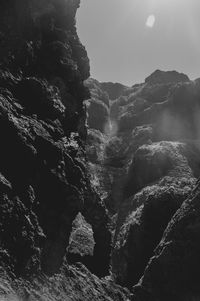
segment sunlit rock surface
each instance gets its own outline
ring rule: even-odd
[[[200,269],[199,262],[199,200],[199,181],[195,188],[174,216],[168,225],[161,240],[147,266],[144,275],[139,284],[139,285],[134,288],[135,300],[147,300],[140,297],[144,295],[148,296],[149,300],[198,300],[200,295],[199,288],[199,273]]]
[[[0,137],[1,144],[0,153],[0,300],[47,300],[163,301],[200,300],[199,281],[199,201],[200,147],[199,141],[200,89],[199,79],[192,81],[185,75],[174,71],[166,72],[157,70],[142,83],[127,87],[118,83],[101,83],[89,78],[89,60],[85,49],[80,42],[76,32],[75,19],[76,11],[79,6],[79,0],[14,0],[3,0],[0,4]]]
[[[91,184],[85,153],[85,142],[87,137],[86,116],[84,101],[90,98],[89,91],[82,83],[89,77],[89,60],[85,49],[80,42],[76,32],[75,15],[80,1],[62,0],[0,1],[0,29],[1,33],[0,50],[0,138],[1,142],[0,155],[0,239],[1,279],[0,300],[127,300],[129,293],[116,285],[110,280],[101,280],[96,276],[103,277],[109,275],[111,240],[108,214],[100,196]],[[68,264],[82,261],[90,270],[82,265],[72,267]],[[81,254],[77,257],[69,258],[69,252]],[[78,213],[79,221],[75,219]],[[88,255],[89,260],[84,261]]]
[[[74,254],[78,254],[81,256],[88,256],[86,255],[92,256],[94,251],[94,247],[95,243],[94,240],[92,227],[86,222],[83,216],[82,216],[80,212],[76,217],[72,224],[72,231],[70,235],[68,250],[68,253]]]
[[[131,295],[128,290],[117,285],[109,278],[100,280],[97,276],[93,275],[85,266],[79,263],[80,264],[69,266],[67,270],[54,275],[50,277],[42,275],[29,281],[20,279],[14,281],[6,275],[4,271],[0,271],[1,281],[1,301],[19,301],[23,300],[44,301],[58,301],[62,300],[77,301],[84,300],[88,301],[95,300],[108,301],[112,300],[119,301],[131,301]]]
[[[199,163],[200,152],[197,148],[195,153],[192,148],[187,149],[185,144],[174,142],[162,142],[140,147],[135,154],[133,162],[130,166],[127,183],[124,189],[124,196],[126,200],[122,202],[119,211],[115,236],[114,247],[112,255],[112,266],[113,272],[119,283],[130,286],[137,283],[142,276],[149,259],[153,254],[154,249],[160,241],[164,231],[173,215],[180,206],[195,185],[196,181],[192,167]]]
[[[129,288],[133,287],[133,301],[151,301],[192,300],[200,296],[197,283],[199,278],[198,273],[198,243],[194,235],[186,229],[186,223],[181,220],[188,221],[187,225],[193,225],[192,213],[198,217],[198,208],[197,204],[198,192],[195,192],[196,204],[192,205],[194,192],[192,193],[200,174],[200,155],[199,132],[200,100],[199,80],[191,81],[186,75],[173,71],[165,72],[157,70],[147,78],[143,83],[124,88],[120,91],[119,86],[110,95],[109,117],[111,124],[115,124],[115,131],[103,132],[104,139],[99,139],[97,147],[93,143],[93,154],[97,148],[96,159],[101,152],[101,159],[91,160],[89,155],[90,165],[93,177],[104,192],[104,201],[111,218],[110,227],[112,231],[113,242],[111,256],[111,271],[113,279],[118,283]],[[91,142],[88,146],[88,154],[91,154],[92,147]],[[198,226],[191,227],[198,236]],[[115,85],[105,85],[114,89]],[[188,210],[183,209],[186,205]]]

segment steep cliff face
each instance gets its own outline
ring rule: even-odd
[[[83,293],[82,300],[97,300],[101,298],[108,301],[113,293],[113,300],[124,300],[128,295],[113,285],[102,282],[85,268],[68,267],[68,263],[84,262],[92,272],[99,276],[108,276],[111,234],[108,228],[108,214],[99,196],[91,186],[86,165],[85,152],[86,129],[85,124],[86,115],[83,101],[89,97],[88,89],[84,87],[83,82],[89,75],[89,60],[85,49],[80,42],[76,32],[75,21],[76,10],[79,6],[79,0],[47,0],[35,1],[13,0],[0,2],[0,139],[1,143],[0,156],[0,255],[2,271],[1,276],[3,285],[0,294],[6,298],[12,291],[17,296],[20,291],[25,301],[30,297],[34,300],[55,300],[66,297],[70,300],[80,300],[80,289],[75,290],[78,282],[91,294]],[[50,292],[52,281],[61,289]],[[42,283],[46,283],[47,294],[42,293]],[[25,288],[33,287],[26,297]],[[99,292],[95,294],[94,287],[98,287]],[[91,278],[84,285],[85,277]],[[71,256],[75,249],[76,256]],[[61,276],[53,276],[58,272]],[[10,290],[6,287],[10,282]]]
[[[173,217],[167,227],[162,238],[147,266],[143,276],[138,285],[134,287],[135,300],[173,300],[198,300],[200,295],[199,286],[199,273],[200,269],[199,262],[199,180],[197,185]]]
[[[1,68],[1,135],[2,147],[0,153],[2,180],[8,182],[10,189],[2,192],[1,215],[9,225],[10,230],[6,232],[6,224],[2,224],[3,241],[2,245],[6,250],[16,273],[22,273],[33,268],[42,269],[50,273],[55,272],[61,265],[65,252],[66,245],[70,230],[70,224],[74,216],[83,205],[84,183],[83,184],[84,167],[76,160],[78,147],[81,142],[78,133],[79,121],[83,113],[82,102],[86,94],[82,84],[81,69],[72,50],[72,45],[75,51],[81,47],[75,32],[73,19],[78,4],[71,6],[69,1],[52,2],[44,1],[39,5],[34,1],[17,1],[10,3],[4,3],[1,10],[8,17],[4,21],[8,31],[2,43]],[[72,97],[74,109],[69,113],[66,105]],[[66,35],[66,42],[61,40],[58,34]],[[58,15],[58,9],[63,10],[63,16]],[[83,60],[88,58],[83,48]],[[73,138],[69,136],[72,131],[77,134]],[[63,91],[59,89],[61,82]],[[70,17],[65,16],[65,10]],[[72,124],[71,119],[77,120]],[[74,155],[70,155],[70,148]],[[9,206],[6,211],[4,206]],[[71,176],[68,169],[71,169]]]
[[[81,45],[76,31],[75,16],[80,0],[3,0],[0,4],[0,205],[0,300],[63,300],[148,301],[199,300],[199,184],[196,179],[200,176],[199,120],[200,106],[200,80],[190,81],[186,75],[175,72],[164,72],[157,70],[142,83],[129,88],[120,84],[102,83],[90,79],[83,83],[89,76],[89,62],[85,48]],[[133,289],[132,293],[119,285]],[[86,118],[89,128],[87,135]],[[85,85],[91,90],[91,95]],[[87,115],[85,110],[86,99]]]
[[[147,301],[198,300],[200,295],[198,287],[199,273],[199,243],[197,238],[199,234],[198,227],[198,214],[199,184],[195,186],[200,175],[199,125],[200,103],[200,97],[199,80],[191,81],[186,75],[173,71],[165,72],[158,70],[145,79],[145,83],[122,89],[119,94],[118,86],[112,93],[118,95],[117,99],[109,101],[110,131],[103,133],[104,139],[92,138],[97,142],[93,146],[93,155],[98,148],[97,154],[101,150],[101,161],[97,156],[91,160],[92,143],[88,143],[88,159],[98,167],[90,169],[97,175],[100,185],[104,190],[104,201],[110,213],[113,236],[111,258],[111,271],[113,279],[118,283],[133,290],[132,301]],[[115,85],[107,84],[114,89]],[[103,177],[99,170],[104,171]]]

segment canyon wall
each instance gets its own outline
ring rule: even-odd
[[[89,98],[89,91],[82,82],[89,77],[89,61],[85,48],[80,42],[76,30],[75,17],[79,4],[79,0],[3,0],[0,4],[0,137],[1,144],[0,153],[0,227],[1,299],[10,300],[58,300],[64,299],[71,300],[126,300],[129,293],[113,283],[102,281],[98,278],[109,274],[110,249],[111,236],[108,226],[108,216],[107,211],[99,196],[91,186],[86,163],[85,144],[87,133],[85,122],[86,115],[84,101]],[[83,262],[91,272],[84,266],[76,262]]]
[[[144,83],[139,84],[119,90],[120,85],[113,84],[97,83],[102,93],[107,93],[109,97],[109,113],[108,117],[111,127],[105,127],[103,119],[98,129],[93,129],[89,123],[90,138],[88,142],[88,155],[91,173],[96,175],[96,181],[101,188],[103,198],[111,219],[110,226],[112,233],[111,270],[112,277],[117,283],[130,289],[133,293],[132,300],[145,301],[199,300],[200,294],[198,286],[199,278],[199,258],[198,253],[199,247],[198,212],[200,164],[200,150],[199,141],[200,91],[199,80],[191,81],[186,75],[173,71],[166,72],[158,70],[146,78]],[[97,84],[95,80],[95,87],[90,85],[90,88],[93,92]],[[91,96],[97,98],[97,94]],[[92,113],[88,109],[88,114]]]
[[[145,82],[129,87],[116,83],[101,83],[89,78],[89,61],[86,50],[79,40],[76,29],[75,15],[80,4],[79,0],[3,0],[0,4],[0,157],[0,295],[1,300],[45,301],[50,300],[161,301],[200,300],[199,281],[199,198],[200,148],[199,144],[200,88],[199,80],[190,81],[188,77],[175,71],[165,72],[158,70],[146,78]]]

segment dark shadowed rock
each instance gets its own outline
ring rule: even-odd
[[[102,163],[104,159],[104,154],[106,137],[103,134],[103,133],[98,130],[92,129],[88,129],[87,136],[87,144],[86,149],[87,153],[87,157],[91,163]]]
[[[173,215],[187,197],[195,183],[196,170],[192,170],[193,166],[198,165],[199,150],[196,147],[196,154],[194,151],[195,146],[191,147],[180,143],[164,142],[142,146],[138,149],[133,160],[133,166],[130,166],[130,170],[128,176],[128,186],[125,186],[124,195],[129,198],[122,202],[119,209],[115,238],[114,247],[112,254],[112,270],[116,280],[123,285],[131,286],[139,281],[143,274],[146,266],[153,253],[154,249],[160,241],[164,231]]]
[[[84,85],[89,88],[91,96],[92,99],[96,99],[101,101],[108,107],[110,106],[108,93],[103,89],[101,83],[96,80],[92,78],[90,78],[85,81],[84,80]]]
[[[168,223],[178,208],[179,208],[191,189],[191,181],[186,182],[184,179],[180,185],[166,186],[153,185],[145,188],[133,197],[126,200],[121,209],[118,222],[123,224],[122,225],[117,235],[112,254],[112,271],[116,281],[122,285],[131,287],[139,281],[143,274],[147,264],[153,253],[154,249],[160,241],[164,231]],[[123,214],[128,217],[124,221],[120,220]]]
[[[89,262],[85,262],[93,273],[102,277],[108,275],[111,243],[111,236],[108,226],[108,213],[102,201],[90,184],[85,152],[86,129],[85,122],[86,117],[84,101],[89,98],[89,91],[82,83],[89,75],[89,62],[85,48],[81,44],[77,35],[75,24],[75,15],[80,1],[63,0],[1,1],[0,6],[0,29],[2,36],[0,46],[0,139],[1,143],[0,154],[0,234],[1,284],[4,280],[4,270],[8,271],[8,278],[12,275],[11,287],[0,292],[1,296],[24,293],[22,300],[59,300],[69,298],[69,300],[95,300],[95,284],[100,288],[96,300],[103,298],[108,301],[110,297],[117,300],[125,300],[125,294],[121,288],[106,280],[101,282],[98,277],[94,276],[84,267],[74,268],[68,267],[67,250],[70,241],[69,250],[78,250],[81,255],[85,254],[90,257]],[[84,217],[80,224],[73,221],[80,211]],[[66,273],[63,277],[61,272],[64,268]],[[83,294],[82,288],[86,288],[87,292]],[[104,105],[105,113],[109,109]],[[65,279],[69,283],[64,287]],[[44,285],[48,294],[44,293]],[[26,286],[28,292],[23,292]],[[86,240],[90,246],[85,245]]]
[[[139,301],[191,301],[200,299],[199,281],[200,277],[199,208],[200,184],[192,191],[200,174],[199,120],[200,112],[200,80],[190,81],[186,75],[173,71],[166,72],[157,70],[142,83],[129,88],[119,83],[101,83],[89,78],[89,61],[86,51],[77,34],[75,17],[80,0],[3,0],[0,4],[0,198],[0,299],[44,301],[72,300]],[[114,281],[129,288],[133,286],[133,295]],[[90,129],[87,136],[86,119]]]
[[[92,99],[87,102],[87,121],[89,128],[95,129],[100,131],[103,133],[106,131],[106,127],[109,121],[109,111],[106,105],[102,102],[96,99]]]
[[[94,275],[82,264],[79,263],[66,269],[66,268],[59,274],[49,277],[42,275],[33,281],[27,281],[23,283],[20,281],[14,281],[2,270],[0,270],[1,288],[1,293],[0,293],[2,300],[22,300],[45,301],[59,301],[61,300],[78,301],[82,300],[87,301],[95,300],[96,301],[108,301],[112,300],[119,301],[131,301],[131,295],[129,291],[117,285],[107,277],[107,279],[100,279]]]
[[[108,93],[110,99],[113,100],[118,98],[119,96],[123,94],[123,93],[127,88],[127,86],[125,86],[119,83],[106,82],[102,82],[101,85],[102,89]]]
[[[65,117],[65,108],[61,101],[59,94],[59,90],[55,87],[49,85],[43,81],[35,78],[27,78],[21,80],[17,85],[15,89],[15,95],[19,101],[24,107],[28,115],[29,114],[37,114],[41,118],[47,118],[55,120],[55,119]]]
[[[192,170],[188,164],[186,153],[191,159],[193,154],[189,149],[188,153],[187,152],[187,146],[183,144],[175,142],[161,142],[140,146],[134,156],[132,163],[129,168],[127,184],[125,188],[125,196],[128,197],[134,194],[147,185],[151,184],[155,182],[163,179],[166,177],[167,181],[170,177],[179,178],[185,177],[189,178],[192,174]],[[196,150],[196,158],[193,158],[198,165],[198,147]]]
[[[200,246],[198,237],[199,235],[199,182],[194,190],[176,213],[169,224],[158,247],[156,249],[153,256],[148,264],[143,277],[140,282],[140,285],[134,289],[135,295],[139,295],[141,291],[147,291],[149,295],[151,295],[153,300],[198,300],[200,295],[199,288],[199,274],[200,268],[198,255]]]
[[[145,83],[151,84],[166,83],[172,83],[185,82],[189,81],[189,80],[188,76],[182,73],[180,73],[176,71],[165,71],[157,70],[150,75],[150,76],[145,79]]]
[[[156,138],[158,141],[163,140],[171,140],[178,141],[181,139],[196,139],[198,136],[198,117],[200,105],[199,100],[199,86],[197,82],[189,82],[187,83],[180,83],[176,85],[172,85],[166,98],[165,101],[161,100],[161,102],[152,103],[140,113],[126,111],[122,113],[119,117],[119,121],[118,128],[121,132],[129,131],[137,126],[147,124],[154,124]]]
[[[130,288],[134,285],[134,301],[149,301],[194,300],[191,298],[199,298],[199,292],[197,287],[198,271],[198,256],[195,252],[198,248],[193,234],[185,241],[186,234],[184,227],[178,228],[176,233],[171,240],[166,240],[166,234],[175,220],[180,208],[191,192],[200,174],[199,155],[199,126],[200,98],[199,80],[190,81],[188,77],[175,71],[165,72],[157,70],[147,78],[144,84],[136,85],[121,91],[115,100],[110,102],[110,109],[111,125],[115,124],[115,130],[107,136],[107,139],[94,146],[96,150],[104,147],[103,155],[104,161],[93,160],[90,167],[95,176],[93,177],[100,187],[106,191],[104,200],[111,217],[110,226],[113,232],[113,243],[111,257],[111,271],[114,280],[121,284]],[[183,237],[177,243],[177,237]],[[191,257],[189,247],[193,249]],[[175,240],[175,247],[170,248]],[[185,267],[180,266],[182,260]],[[182,218],[184,213],[180,213]]]

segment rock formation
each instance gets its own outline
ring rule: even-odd
[[[199,205],[200,185],[198,179],[200,175],[199,117],[200,113],[200,80],[190,81],[188,77],[175,71],[166,72],[158,70],[146,78],[145,82],[128,87],[118,83],[101,83],[89,78],[89,60],[84,46],[80,43],[76,30],[75,17],[80,0],[1,0],[0,8],[0,151],[0,300],[43,301],[56,300],[155,301],[191,301],[200,299],[199,280],[200,276],[199,251]]]
[[[180,208],[173,217],[168,225],[160,242],[155,250],[153,255],[147,265],[144,275],[137,286],[134,289],[136,300],[147,300],[141,296],[148,296],[148,300],[198,300],[200,295],[199,288],[199,238],[198,240],[199,232],[199,184],[198,182],[194,189]]]
[[[198,285],[199,274],[198,254],[198,209],[199,185],[195,186],[200,173],[199,122],[200,100],[199,80],[190,81],[188,77],[175,71],[164,72],[157,70],[142,83],[119,90],[115,85],[107,84],[116,88],[110,95],[117,95],[115,100],[110,96],[110,103],[109,116],[111,124],[115,125],[115,131],[104,133],[104,139],[100,139],[98,144],[92,146],[96,149],[101,150],[101,160],[93,160],[92,170],[96,175],[98,183],[104,191],[104,201],[110,213],[113,238],[111,257],[111,270],[112,278],[118,283],[133,290],[132,301],[149,301],[198,300],[200,296]],[[88,144],[88,155],[92,145]],[[110,182],[106,181],[110,177]]]
[[[150,76],[145,79],[145,83],[154,84],[174,83],[185,82],[189,81],[189,80],[188,76],[182,73],[178,73],[177,71],[165,71],[157,70],[150,75]]]
[[[104,83],[101,83],[101,88],[108,93],[108,94],[110,100],[114,100],[120,97],[127,88],[127,87],[119,83],[106,82],[102,82]]]
[[[0,123],[1,127],[0,136],[1,143],[0,156],[0,234],[1,284],[0,299],[31,300],[59,300],[64,299],[73,300],[127,300],[129,292],[117,286],[110,280],[101,280],[96,276],[108,276],[109,270],[111,234],[108,225],[108,215],[105,207],[100,198],[91,185],[87,169],[85,153],[85,144],[87,133],[85,124],[86,114],[83,101],[89,98],[89,92],[82,82],[89,77],[89,60],[85,49],[80,42],[75,28],[75,16],[80,0],[14,0],[0,2]],[[69,266],[70,261],[76,264],[77,260],[85,263],[90,270],[80,264],[76,266]],[[82,256],[73,259],[69,254],[79,252]],[[79,220],[75,219],[78,213]]]

